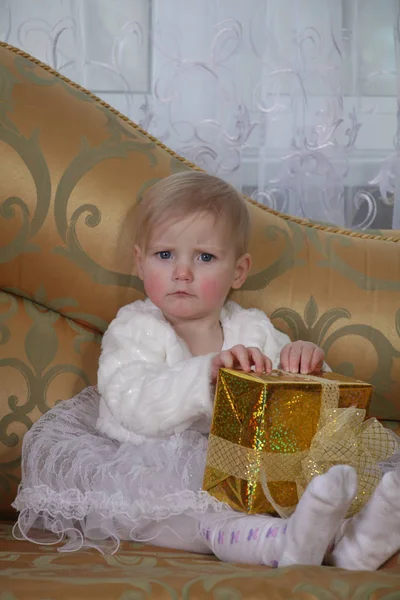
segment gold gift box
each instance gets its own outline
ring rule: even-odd
[[[227,369],[220,369],[216,390],[213,420],[209,441],[203,488],[216,498],[226,503],[236,510],[248,513],[278,513],[284,516],[292,512],[307,484],[313,476],[328,469],[333,464],[349,464],[356,454],[363,462],[365,452],[377,470],[376,460],[391,454],[396,448],[384,434],[385,441],[380,438],[383,429],[375,418],[363,423],[368,410],[373,387],[368,384],[336,373],[325,373],[319,377],[297,375],[274,371],[271,375],[248,374]],[[371,453],[362,447],[356,449],[348,428],[352,434],[356,429],[358,437],[368,441],[375,439]],[[371,494],[373,486],[370,480],[369,490],[359,490],[357,501],[360,508],[363,493]],[[310,449],[314,443],[318,448],[311,456]],[[379,474],[374,471],[374,486],[379,479]],[[335,461],[332,457],[332,440],[334,440]],[[318,440],[318,434],[323,434],[319,444],[312,440]],[[347,433],[341,426],[347,422]]]

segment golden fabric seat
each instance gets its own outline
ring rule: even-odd
[[[220,564],[216,559],[126,543],[117,555],[106,558],[92,552],[59,555],[55,546],[37,546],[12,539],[11,522],[15,517],[10,507],[20,479],[21,441],[30,425],[57,402],[71,397],[84,387],[95,382],[101,335],[120,306],[143,296],[141,283],[135,274],[131,244],[132,208],[149,185],[175,171],[195,168],[107,105],[23,52],[2,44],[0,48],[0,501],[2,573],[0,599],[79,598],[220,598],[341,598],[370,597],[394,599],[400,590],[400,567],[393,557],[390,570],[378,573],[348,573],[323,567],[278,569]],[[310,339],[323,347],[332,370],[368,381],[376,387],[370,412],[395,430],[400,417],[400,232],[369,235],[336,229],[284,216],[251,202],[253,270],[243,289],[233,297],[244,306],[261,308],[293,339]]]

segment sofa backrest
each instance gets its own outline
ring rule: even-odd
[[[120,306],[143,297],[142,285],[135,273],[132,251],[132,208],[148,186],[171,173],[196,168],[101,101],[19,50],[0,44],[0,336],[0,509],[7,507],[14,496],[19,477],[21,439],[37,418],[60,400],[71,397],[88,384],[95,384],[101,334]],[[232,297],[246,307],[259,307],[270,316],[275,324],[295,339],[309,339],[324,347],[331,369],[368,381],[376,386],[371,412],[381,418],[400,420],[400,240],[339,230],[284,216],[249,202],[253,226],[251,245],[254,266],[245,286]]]

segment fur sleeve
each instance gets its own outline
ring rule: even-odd
[[[168,323],[164,322],[142,309],[143,303],[138,302],[121,309],[116,318],[110,325],[103,338],[98,374],[98,387],[101,397],[114,421],[132,433],[147,436],[169,435],[183,431],[200,418],[206,417],[211,420],[213,406],[210,385],[210,376],[212,355],[184,359],[178,355],[174,364],[168,364],[167,349],[173,341],[170,337],[175,335]]]

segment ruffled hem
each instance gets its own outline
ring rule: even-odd
[[[228,509],[228,506],[213,497],[205,491],[194,492],[190,490],[183,490],[176,494],[170,494],[163,497],[161,504],[143,499],[136,499],[131,503],[126,501],[122,493],[117,493],[109,495],[104,492],[88,492],[84,493],[74,489],[59,493],[43,485],[35,488],[25,488],[21,486],[17,497],[12,506],[22,513],[24,511],[31,511],[38,515],[46,513],[52,516],[68,520],[82,520],[94,510],[100,515],[105,518],[123,517],[129,519],[133,522],[141,518],[158,521],[176,515],[193,511],[202,514],[210,510],[217,512]]]
[[[118,552],[121,540],[137,542],[153,542],[158,534],[146,535],[146,527],[152,523],[159,523],[161,531],[170,518],[183,515],[192,519],[196,522],[200,522],[203,515],[211,513],[229,516],[233,511],[229,506],[216,500],[206,492],[193,493],[189,490],[164,497],[163,504],[158,506],[146,501],[135,501],[134,506],[128,505],[121,494],[116,494],[110,497],[104,493],[82,494],[75,490],[70,490],[68,494],[60,494],[41,485],[41,489],[21,489],[13,506],[21,511],[13,530],[14,537],[42,545],[51,545],[66,542],[58,551],[63,552],[75,551],[85,548],[94,548],[105,554]],[[188,538],[183,541],[190,544],[194,542],[198,534],[189,533]]]

